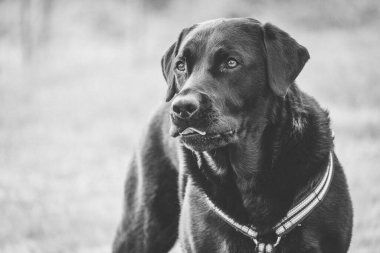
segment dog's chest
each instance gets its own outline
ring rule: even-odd
[[[179,239],[181,246],[183,252],[190,253],[206,252],[225,253],[255,253],[255,245],[252,240],[236,231],[226,223],[211,210],[202,194],[194,185],[191,179],[188,179],[185,190],[184,198],[182,204],[179,225]],[[298,252],[309,252],[309,250],[317,250],[319,247],[318,243],[307,243],[304,239],[311,240],[304,237],[310,237],[309,233],[305,233],[302,228],[298,228],[290,235],[283,239],[282,243],[277,247],[274,253],[285,253],[297,251]]]
[[[193,184],[192,180],[189,178],[185,191],[185,195],[182,203],[180,219],[179,232],[180,241],[183,251],[187,253],[202,252],[218,252],[222,253],[249,252],[255,252],[254,249],[255,245],[249,239],[245,238],[241,241],[241,236],[219,218],[213,212],[209,207],[204,198],[197,188]],[[238,240],[230,236],[235,233]],[[237,247],[234,242],[235,242],[241,246]]]

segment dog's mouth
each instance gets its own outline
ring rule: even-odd
[[[230,143],[238,141],[238,135],[237,130],[232,129],[224,130],[218,130],[220,131],[204,129],[206,130],[193,127],[188,127],[179,133],[180,140],[184,145],[193,150],[200,151],[205,151],[210,150],[228,145]]]
[[[196,128],[190,127],[189,127],[185,129],[181,132],[180,133],[181,136],[187,136],[196,135],[198,134],[203,136],[207,134],[205,131],[202,131]]]
[[[236,132],[236,130],[231,130],[220,132],[213,132],[213,133],[200,130],[196,128],[192,127],[188,127],[181,132],[179,133],[181,137],[198,137],[196,136],[202,137],[200,136],[211,138],[220,138],[224,136],[233,136]]]

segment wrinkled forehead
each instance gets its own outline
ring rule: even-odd
[[[230,50],[246,52],[254,52],[257,50],[261,49],[262,41],[262,37],[260,24],[250,20],[236,19],[219,19],[215,20],[209,21],[196,25],[184,38],[179,49],[179,52],[189,51],[192,52],[197,52],[201,54],[222,48],[226,50]]]

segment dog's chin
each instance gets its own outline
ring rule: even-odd
[[[196,133],[189,135],[180,135],[180,141],[188,148],[195,151],[208,151],[223,147],[231,143],[235,143],[238,139],[238,135],[236,130],[230,130],[228,131],[211,133],[207,133],[203,135],[198,133]]]

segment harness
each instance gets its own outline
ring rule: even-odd
[[[243,234],[253,240],[256,246],[255,250],[258,253],[270,253],[274,252],[275,247],[279,244],[282,237],[290,232],[304,220],[323,200],[327,193],[332,180],[333,172],[333,156],[331,151],[329,157],[329,162],[325,174],[319,183],[305,198],[300,201],[289,210],[284,218],[271,228],[277,237],[276,241],[273,243],[265,243],[258,240],[259,233],[254,226],[241,224],[237,222],[231,217],[215,205],[215,204],[205,193],[206,200],[211,209],[222,219],[237,231]]]

